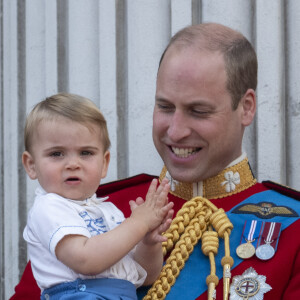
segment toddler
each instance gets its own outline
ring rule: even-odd
[[[165,180],[157,187],[157,179],[152,181],[145,199],[139,198],[130,201],[131,216],[125,220],[122,212],[113,204],[107,201],[108,197],[96,198],[96,191],[102,178],[106,176],[110,159],[110,142],[105,119],[94,103],[86,98],[77,95],[63,93],[52,96],[37,104],[27,117],[24,136],[25,142],[25,150],[22,156],[23,165],[29,177],[39,182],[34,203],[28,215],[28,221],[23,234],[28,246],[28,252],[34,276],[42,292],[41,299],[85,299],[136,299],[136,288],[142,285],[150,285],[160,273],[163,261],[161,242],[167,240],[161,235],[170,225],[173,212],[173,203],[168,203],[167,196],[170,184]]]

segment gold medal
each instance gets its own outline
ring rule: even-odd
[[[236,253],[239,258],[244,259],[248,259],[255,255],[256,247],[262,226],[262,221],[254,220],[246,220],[242,234],[242,240],[246,240],[246,243],[241,243],[236,249]]]
[[[255,255],[255,248],[252,244],[251,241],[247,241],[247,243],[240,244],[237,248],[236,250],[236,254],[242,259],[248,259]]]

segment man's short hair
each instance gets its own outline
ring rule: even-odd
[[[218,52],[223,54],[227,79],[227,88],[232,98],[232,105],[233,109],[236,109],[241,99],[248,89],[256,90],[257,82],[257,70],[258,66],[256,53],[251,44],[242,34],[228,27],[214,23],[204,23],[202,24],[194,25],[184,28],[178,32],[172,37],[161,58],[159,65],[160,65],[168,49],[172,47],[182,48],[189,47],[193,47],[197,50],[201,51]]]

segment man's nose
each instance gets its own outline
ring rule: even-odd
[[[168,130],[167,132],[170,139],[174,142],[178,142],[183,139],[187,137],[191,134],[191,129],[190,129],[188,120],[184,113],[180,111],[175,111],[173,115],[171,116],[169,125]]]

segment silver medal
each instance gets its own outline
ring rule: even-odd
[[[256,255],[259,259],[263,260],[267,260],[271,259],[274,255],[275,254],[275,250],[271,245],[267,243],[267,244],[262,245],[257,248],[256,251]]]

